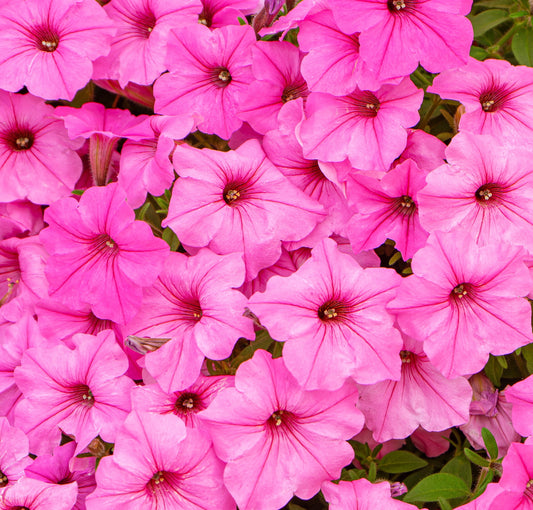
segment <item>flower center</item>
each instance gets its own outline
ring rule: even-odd
[[[154,491],[160,487],[165,481],[165,472],[161,471],[159,471],[154,474],[149,483],[151,489]]]
[[[492,85],[492,87],[486,90],[480,94],[479,101],[484,112],[491,113],[498,111],[506,106],[510,97],[510,91],[502,87]]]
[[[309,93],[306,83],[302,81],[301,83],[297,83],[286,86],[282,94],[281,99],[283,103],[290,102],[288,101],[294,100],[300,97],[307,97]]]
[[[185,392],[180,395],[177,399],[175,404],[174,409],[175,414],[182,415],[186,415],[199,412],[205,408],[199,395],[189,392]]]
[[[239,184],[234,182],[229,182],[225,187],[223,191],[223,198],[226,204],[230,206],[234,206],[239,202],[241,202],[244,194],[243,186]]]
[[[220,88],[224,88],[228,86],[231,82],[232,78],[231,74],[227,68],[223,67],[218,67],[213,69],[211,79],[216,86]]]
[[[203,312],[198,298],[194,295],[190,296],[185,296],[180,299],[176,304],[176,314],[178,319],[184,321],[195,323],[199,322],[203,316]]]
[[[60,41],[58,31],[48,26],[39,26],[32,29],[31,31],[36,48],[47,53],[51,53],[57,50]]]
[[[472,286],[468,283],[462,283],[453,288],[450,294],[453,299],[457,302],[459,301],[463,301],[468,298],[472,297]]]
[[[376,96],[372,92],[368,91],[359,91],[361,92],[352,95],[353,105],[353,112],[357,115],[364,118],[372,118],[376,117],[379,111],[380,107],[380,102]]]
[[[413,10],[417,0],[387,0],[387,7],[389,12],[394,14],[396,13],[409,12]]]
[[[199,16],[198,21],[198,23],[204,25],[208,27],[211,27],[213,20],[213,15],[214,13],[208,8],[211,6],[208,6],[204,5],[203,9]]]
[[[16,128],[12,130],[2,133],[0,137],[11,150],[18,152],[29,150],[33,146],[35,138],[32,132],[27,128]]]
[[[9,480],[8,479],[6,475],[1,471],[0,472],[0,487],[5,487],[8,483]]]
[[[339,301],[331,300],[323,304],[318,310],[318,317],[324,322],[328,323],[333,322],[337,322],[341,321],[346,318],[349,312],[349,307],[345,304]]]
[[[70,388],[70,393],[73,399],[76,403],[85,405],[87,407],[92,407],[95,403],[94,395],[88,386],[84,384],[81,384]]]
[[[402,363],[403,364],[411,364],[413,360],[414,356],[415,355],[411,352],[406,350],[402,350],[401,352],[400,350],[400,355]]]
[[[478,203],[483,206],[494,205],[498,200],[502,198],[504,192],[504,188],[498,184],[492,183],[487,183],[478,188],[475,193],[475,198]]]
[[[119,252],[119,248],[113,239],[109,235],[105,234],[101,234],[93,239],[93,249],[105,255],[109,256],[117,254]]]
[[[412,198],[407,195],[403,195],[403,196],[395,198],[393,204],[395,210],[404,216],[412,216],[416,211],[416,204]]]
[[[280,432],[292,428],[296,423],[296,417],[290,412],[282,409],[278,409],[268,418],[267,423],[268,427],[271,431]]]
[[[137,13],[134,19],[134,24],[135,30],[141,38],[148,39],[156,25],[156,18],[153,12],[149,11]]]

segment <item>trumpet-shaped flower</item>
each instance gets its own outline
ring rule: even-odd
[[[527,301],[521,297],[527,295],[531,287],[529,273],[523,261],[523,253],[521,249],[504,244],[492,244],[479,247],[469,233],[457,230],[452,233],[436,232],[429,237],[427,245],[416,253],[412,262],[413,275],[403,280],[396,298],[390,304],[389,309],[397,315],[401,329],[416,339],[424,342],[424,350],[433,364],[447,377],[472,374],[482,369],[491,353],[497,355],[506,354],[533,341],[531,330],[531,309]]]
[[[208,409],[201,413],[209,428],[217,455],[228,463],[224,472],[224,483],[242,510],[276,510],[284,506],[294,494],[305,499],[312,497],[324,481],[338,478],[342,468],[353,459],[353,451],[345,440],[362,430],[363,420],[360,411],[356,409],[357,391],[354,382],[349,382],[335,392],[304,390],[286,369],[281,358],[273,359],[267,351],[257,350],[252,359],[240,365],[235,377],[235,387],[221,390]]]
[[[72,100],[76,92],[88,83],[93,73],[92,61],[109,52],[111,39],[116,30],[102,7],[92,0],[27,0],[24,2],[4,1],[0,10],[0,88],[13,92],[18,91],[25,85],[32,94],[47,99],[63,99]]]
[[[402,345],[399,331],[394,328],[392,316],[385,310],[385,304],[395,295],[400,278],[393,270],[378,268],[362,269],[351,256],[340,252],[333,240],[327,239],[314,248],[311,259],[307,260],[296,272],[287,277],[273,276],[268,282],[266,291],[262,294],[256,293],[250,298],[250,308],[268,329],[273,338],[286,342],[283,355],[286,366],[302,386],[308,389],[323,389],[334,390],[342,386],[347,379],[352,378],[363,384],[370,384],[389,379],[400,378],[401,362],[399,355]]]
[[[3,490],[7,487],[11,486],[24,476],[24,469],[33,462],[29,455],[29,444],[28,439],[22,430],[15,427],[10,426],[6,417],[0,417],[0,501]]]
[[[80,334],[73,337],[74,351],[63,345],[57,345],[48,349],[38,347],[26,350],[21,365],[15,371],[15,381],[25,396],[16,409],[16,422],[27,434],[30,440],[30,450],[36,454],[49,453],[59,444],[62,432],[75,437],[77,443],[76,454],[82,451],[99,434],[104,441],[113,442],[116,434],[130,410],[130,390],[134,383],[127,377],[123,375],[128,366],[127,358],[116,343],[112,332],[107,331],[95,336]]]
[[[169,252],[169,246],[161,239],[155,238],[148,224],[135,220],[134,211],[127,203],[124,191],[115,183],[105,187],[91,188],[84,193],[79,202],[72,198],[66,198],[56,202],[46,210],[45,218],[49,226],[40,233],[40,238],[50,255],[47,263],[46,272],[50,285],[50,295],[79,309],[88,302],[97,317],[116,321],[123,324],[132,317],[141,305],[142,288],[151,285],[155,280]]]

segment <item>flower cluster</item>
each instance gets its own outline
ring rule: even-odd
[[[5,0],[0,11],[0,510],[159,510],[278,510],[310,499],[333,510],[408,510],[422,504],[489,510],[526,509],[533,499],[533,338],[529,298],[533,298],[533,69],[503,60],[470,58],[473,34],[470,0],[303,0],[299,3],[268,0]],[[524,26],[514,25],[498,44],[502,45]],[[472,482],[472,463],[484,469]]]

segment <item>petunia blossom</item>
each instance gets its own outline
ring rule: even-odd
[[[533,436],[533,428],[532,424],[533,410],[533,399],[532,395],[533,381],[533,376],[530,376],[525,379],[514,384],[506,389],[506,396],[507,400],[512,406],[512,419],[513,425],[517,432],[524,436]]]
[[[380,80],[409,75],[417,68],[419,63],[429,72],[434,73],[458,67],[466,63],[473,37],[472,25],[466,17],[471,8],[472,0],[449,0],[445,2],[436,2],[413,0],[331,0],[331,7],[335,20],[342,31],[348,34],[359,32],[360,57],[376,74]]]
[[[338,485],[331,482],[325,482],[322,486],[322,491],[326,500],[329,504],[330,510],[371,510],[375,509],[384,510],[416,510],[415,506],[392,498],[391,487],[391,483],[386,481],[373,484],[365,478],[349,482],[347,481],[341,481]]]
[[[505,60],[488,59],[482,62],[471,58],[466,65],[457,69],[446,71],[437,76],[428,91],[438,94],[444,99],[451,99],[459,101],[464,105],[465,111],[461,116],[458,130],[478,134],[488,134],[500,139],[516,138],[520,141],[526,137],[530,137],[533,129],[533,69],[525,66],[514,66]]]
[[[533,175],[529,169],[533,154],[533,150],[506,144],[491,137],[471,134],[467,132],[456,135],[446,150],[447,164],[439,167],[428,174],[426,186],[419,193],[420,222],[427,231],[451,231],[458,227],[469,230],[478,244],[483,245],[501,240],[511,244],[524,246],[533,251],[533,213]]]
[[[212,32],[204,25],[192,25],[172,30],[169,38],[166,64],[170,72],[160,77],[154,85],[155,112],[169,115],[180,115],[195,112],[204,118],[197,126],[201,131],[228,139],[243,123],[237,116],[241,100],[253,78],[251,71],[251,48],[255,41],[253,29],[248,26],[226,26]]]
[[[273,359],[267,351],[257,350],[252,358],[239,366],[235,378],[235,388],[223,389],[201,415],[208,425],[217,455],[227,463],[224,473],[224,482],[241,510],[276,510],[284,506],[294,494],[303,499],[308,499],[318,492],[322,482],[339,477],[342,468],[353,459],[353,451],[345,440],[362,430],[363,420],[360,411],[356,409],[357,392],[354,382],[349,382],[335,392],[304,390],[287,370],[281,358]]]
[[[2,416],[0,419],[0,501],[3,490],[7,487],[11,486],[24,476],[24,469],[33,462],[29,455],[29,444],[28,439],[22,430],[11,426],[6,418]]]
[[[134,411],[128,417],[116,439],[113,455],[102,458],[96,473],[97,490],[87,497],[87,510],[111,510],[119,508],[123,510],[157,510],[161,509],[204,510],[235,510],[235,504],[222,482],[223,464],[215,455],[205,433],[186,428],[182,421],[173,416],[150,413],[140,413]]]
[[[243,284],[244,276],[244,266],[241,254],[218,255],[205,249],[192,257],[172,252],[155,284],[144,291],[143,305],[140,311],[127,325],[127,333],[139,337],[171,339],[158,349],[146,355],[146,369],[168,393],[184,389],[194,383],[200,372],[204,357],[219,360],[229,357],[239,337],[254,338],[252,321],[243,316],[247,300],[236,288]]]
[[[206,149],[200,150],[183,145],[177,146],[173,157],[174,165],[180,177],[175,183],[167,217],[162,224],[171,228],[186,246],[199,247],[207,246],[217,253],[243,252],[246,268],[246,281],[254,278],[260,270],[274,264],[281,254],[281,241],[298,241],[311,232],[318,222],[323,219],[323,207],[292,185],[265,156],[257,140],[248,140],[235,151],[223,152]]]
[[[42,207],[27,201],[16,201],[8,203],[0,203],[0,241],[13,237],[23,237],[36,235],[44,226]]]
[[[61,344],[47,349],[38,347],[26,350],[21,365],[15,369],[15,381],[25,397],[16,408],[16,422],[30,438],[30,449],[34,454],[51,453],[54,447],[59,445],[62,432],[74,436],[77,443],[75,454],[80,453],[99,434],[104,441],[112,443],[130,408],[129,392],[134,383],[124,375],[128,365],[126,356],[116,343],[112,332],[106,331],[95,336],[80,334],[74,336],[72,340],[75,348],[72,350]]]
[[[56,202],[45,211],[45,218],[50,227],[40,232],[40,238],[50,255],[47,263],[46,274],[50,284],[50,296],[77,308],[89,303],[95,315],[102,319],[109,319],[123,324],[132,317],[141,305],[142,288],[151,285],[155,280],[169,252],[169,246],[161,239],[155,238],[148,224],[140,221],[136,221],[133,209],[127,204],[125,192],[115,183],[104,187],[95,187],[85,191],[79,202],[70,197]]]
[[[71,510],[76,502],[77,492],[77,483],[62,485],[50,484],[28,477],[24,477],[17,483],[5,489],[0,495],[0,510],[13,510],[18,509],[41,510]]]
[[[356,89],[344,96],[336,97],[326,93],[312,92],[307,99],[306,108],[307,119],[302,123],[301,136],[304,154],[308,158],[331,162],[339,162],[348,157],[353,166],[362,170],[376,170],[387,171],[393,160],[399,156],[406,147],[407,137],[406,129],[416,124],[419,118],[418,110],[422,102],[423,94],[407,76],[397,85],[384,85],[375,91]]]
[[[0,13],[0,88],[13,92],[19,91],[25,84],[31,94],[48,99],[61,99],[72,100],[78,90],[84,87],[91,78],[93,70],[92,61],[109,52],[111,39],[116,30],[102,7],[93,0],[27,0],[23,2],[8,1],[2,3]]]
[[[468,232],[457,230],[451,233],[436,232],[429,237],[427,245],[414,255],[412,263],[413,275],[403,280],[396,298],[387,307],[397,315],[400,326],[407,334],[424,343],[424,350],[433,364],[447,377],[472,374],[482,369],[487,361],[489,353],[501,356],[533,341],[531,330],[531,309],[528,302],[520,296],[528,295],[531,285],[527,268],[523,262],[523,250],[503,243],[478,246]]]
[[[400,278],[393,270],[381,268],[362,269],[351,256],[340,252],[333,240],[327,239],[314,248],[311,257],[294,273],[288,277],[274,276],[268,281],[266,292],[254,294],[250,300],[250,308],[275,339],[285,341],[283,358],[288,369],[305,389],[323,389],[334,390],[342,386],[347,379],[352,378],[363,384],[371,384],[388,379],[399,380],[401,368],[400,352],[402,345],[399,331],[393,327],[393,318],[385,309],[385,305],[395,295]]]
[[[361,397],[359,407],[365,415],[366,426],[371,429],[376,440],[382,442],[392,439],[402,439],[412,434],[419,426],[428,431],[441,431],[451,427],[464,424],[468,421],[472,390],[467,380],[462,377],[447,379],[433,366],[423,351],[421,343],[406,337],[400,356],[402,361],[402,373],[399,381],[383,381],[371,386],[360,386]]]
[[[61,197],[69,196],[82,172],[81,160],[74,150],[79,147],[79,143],[70,141],[62,122],[56,118],[54,109],[42,100],[29,94],[23,95],[13,94],[0,90],[0,202],[7,202],[26,199],[37,204],[50,204]]]

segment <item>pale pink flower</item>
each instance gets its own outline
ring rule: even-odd
[[[148,86],[166,70],[165,62],[166,48],[169,31],[176,26],[191,25],[197,22],[198,15],[202,9],[201,0],[114,0],[103,7],[117,29],[117,34],[113,38],[109,55],[100,58],[95,64],[95,78],[117,78],[121,87],[125,87],[130,82]]]
[[[155,105],[155,112],[170,115],[180,115],[195,112],[204,118],[197,126],[201,131],[228,139],[243,123],[237,116],[241,101],[253,77],[251,71],[251,48],[255,41],[253,29],[249,26],[226,26],[212,32],[207,27],[198,24],[173,30],[170,34],[166,63],[170,72],[160,77],[154,85]]]
[[[73,483],[64,485],[50,484],[32,478],[24,477],[17,483],[9,487],[2,493],[0,493],[0,510],[15,510],[19,509],[42,510],[71,510],[75,504],[77,496],[77,484]]]
[[[200,374],[193,384],[183,390],[170,393],[165,393],[158,384],[152,382],[143,386],[136,386],[132,392],[132,409],[141,412],[147,412],[167,415],[171,414],[176,416],[184,422],[187,427],[205,429],[202,416],[198,414],[209,407],[214,398],[222,389],[234,386],[234,376],[205,376]]]
[[[363,384],[371,384],[388,379],[400,378],[401,362],[399,355],[402,345],[399,331],[393,327],[393,319],[385,309],[385,304],[395,295],[400,278],[393,270],[381,268],[362,269],[351,256],[341,253],[333,240],[327,239],[314,248],[312,255],[295,273],[287,277],[275,276],[269,280],[266,291],[262,294],[256,293],[250,298],[250,307],[275,340],[285,341],[283,358],[288,369],[303,387],[310,389],[323,389],[334,390],[342,386],[347,379],[352,378]]]
[[[523,262],[523,250],[504,244],[492,244],[480,247],[468,233],[460,230],[449,233],[436,232],[429,237],[427,245],[414,255],[412,263],[413,275],[403,280],[397,295],[388,308],[397,315],[400,326],[407,334],[424,343],[424,350],[434,365],[447,377],[472,374],[482,369],[490,353],[501,356],[533,341],[531,330],[531,309],[528,302],[523,298],[530,290],[531,284],[527,268]]]
[[[348,157],[353,166],[362,170],[387,170],[391,164],[405,149],[407,140],[407,128],[416,124],[419,118],[418,110],[423,99],[423,90],[419,90],[409,78],[405,78],[397,85],[384,85],[375,91],[356,89],[346,96],[335,97],[328,94],[316,92],[311,93],[306,104],[307,119],[302,123],[301,138],[305,157],[318,159],[322,161],[339,162]]]
[[[246,269],[246,281],[254,278],[260,270],[274,264],[281,254],[281,241],[297,241],[310,233],[323,216],[323,207],[290,184],[286,179],[265,156],[257,140],[250,140],[239,147],[236,151],[224,152],[205,149],[200,150],[183,145],[176,147],[173,158],[174,165],[180,176],[174,186],[168,216],[163,222],[163,226],[169,226],[185,245],[196,247],[208,246],[212,250],[220,254],[243,252]]]
[[[533,157],[533,150],[505,145],[492,137],[460,132],[452,141],[446,151],[447,164],[439,167],[428,174],[426,187],[419,192],[420,222],[427,231],[451,231],[458,227],[468,230],[475,237],[477,244],[484,245],[501,240],[533,250],[533,223],[533,175],[528,168]]]
[[[0,419],[0,502],[2,498],[1,494],[5,488],[11,486],[24,476],[24,469],[32,463],[32,459],[28,456],[29,450],[29,444],[28,439],[22,430],[11,426],[6,418],[2,416]]]
[[[346,234],[350,240],[355,253],[378,247],[388,239],[394,240],[398,249],[405,260],[411,258],[417,250],[423,247],[429,234],[420,225],[419,215],[418,194],[426,182],[426,172],[419,169],[414,161],[407,160],[394,168],[379,180],[362,172],[352,172],[348,178],[347,185],[348,201],[355,213],[347,223],[345,229]]]
[[[40,232],[40,238],[50,255],[47,263],[46,272],[50,285],[50,296],[79,309],[85,304],[90,304],[95,315],[100,318],[113,320],[123,324],[133,316],[141,305],[143,287],[151,285],[155,280],[169,252],[169,246],[161,239],[155,238],[148,224],[135,219],[134,210],[127,204],[125,192],[115,183],[104,187],[91,188],[84,193],[79,202],[72,198],[66,198],[56,202],[45,211],[45,218],[50,227]]]
[[[106,331],[95,336],[80,334],[73,336],[74,351],[61,344],[47,349],[38,347],[26,350],[21,365],[15,371],[15,381],[25,397],[16,408],[16,422],[27,434],[30,440],[30,449],[34,454],[51,453],[53,448],[59,444],[62,432],[75,437],[77,443],[76,454],[82,451],[98,434],[104,441],[113,442],[117,432],[130,410],[130,391],[134,383],[124,375],[128,365],[126,356],[117,345],[112,332]]]
[[[466,63],[473,37],[473,30],[470,22],[465,16],[471,9],[472,0],[450,0],[446,2],[436,2],[413,0],[331,0],[331,6],[336,22],[343,32],[349,34],[360,32],[360,57],[377,75],[380,80],[409,75],[417,68],[419,63],[429,72],[434,73],[457,67]]]
[[[24,95],[12,94],[0,90],[0,201],[5,202],[26,199],[38,204],[49,204],[62,197],[69,196],[82,172],[81,160],[74,150],[80,145],[69,140],[62,122],[54,116],[54,109],[42,100],[29,94]]]
[[[354,452],[345,440],[362,430],[363,417],[356,408],[357,392],[354,382],[348,383],[334,392],[304,390],[286,369],[281,358],[273,359],[267,351],[257,350],[252,359],[240,365],[235,376],[235,388],[222,389],[202,416],[209,427],[217,455],[227,463],[224,473],[224,482],[241,510],[276,510],[284,506],[294,494],[303,499],[308,499],[318,492],[322,482],[338,478],[343,467],[351,462]]]
[[[48,99],[63,99],[72,100],[76,92],[89,82],[93,71],[92,61],[109,52],[111,39],[115,31],[113,24],[101,6],[93,0],[27,0],[21,3],[12,1],[4,2],[0,10],[0,88],[13,92],[19,91],[25,84],[31,94]]]
[[[219,360],[229,357],[239,337],[254,338],[252,321],[243,316],[247,301],[246,297],[236,289],[244,282],[244,266],[241,254],[217,255],[209,250],[201,250],[198,254],[192,257],[172,252],[166,262],[163,270],[153,286],[145,289],[142,308],[127,326],[128,334],[143,337],[171,339],[158,349],[146,355],[146,369],[168,393],[184,389],[194,383],[200,372],[204,357]]]
[[[71,442],[55,448],[52,455],[39,455],[25,471],[28,477],[48,483],[62,485],[67,485],[75,483],[77,486],[77,500],[71,510],[85,510],[85,500],[88,494],[94,491],[96,484],[94,477],[96,457],[87,457],[79,458],[74,456],[76,448],[76,443],[72,441]]]
[[[472,393],[469,382],[464,378],[447,379],[433,366],[424,353],[419,342],[406,338],[400,355],[402,363],[402,373],[399,381],[383,381],[371,386],[360,386],[361,397],[359,407],[365,416],[366,426],[371,429],[376,440],[382,442],[392,439],[402,439],[408,437],[420,426],[428,431],[441,431],[451,427],[464,424],[469,418],[469,409]]]
[[[326,500],[329,504],[330,510],[368,510],[372,509],[387,510],[416,510],[415,506],[392,498],[391,489],[391,484],[387,481],[374,484],[363,478],[352,482],[342,481],[338,484],[330,482],[325,482],[322,486],[322,491]]]
[[[520,441],[520,437],[513,427],[511,416],[512,403],[506,399],[509,386],[503,391],[499,391],[495,388],[487,377],[480,373],[470,377],[470,383],[473,389],[473,398],[470,408],[470,420],[460,428],[471,444],[476,450],[485,448],[482,433],[482,428],[488,429],[493,435],[496,441],[500,456],[504,456],[511,443]]]
[[[499,139],[513,137],[519,138],[530,137],[533,129],[533,69],[525,66],[514,66],[504,60],[489,59],[483,62],[470,58],[467,65],[460,68],[444,72],[437,76],[428,91],[438,94],[443,98],[460,101],[465,106],[465,111],[461,116],[459,127],[460,131],[492,135]]]
[[[429,432],[419,426],[410,436],[410,438],[414,446],[428,457],[437,457],[445,453],[449,450],[451,442],[447,439],[450,437],[451,429],[437,432]]]
[[[300,72],[301,59],[303,55],[296,46],[286,41],[259,41],[252,49],[252,69],[255,79],[248,87],[246,95],[241,100],[239,117],[247,122],[256,131],[262,134],[277,127],[278,115],[287,103],[301,97],[305,99],[309,93],[306,83]]]
[[[113,456],[107,456],[102,459],[96,472],[97,490],[86,498],[87,510],[158,510],[162,509],[199,510],[235,510],[235,504],[222,482],[223,464],[214,454],[207,436],[199,431],[186,428],[182,421],[173,416],[133,412],[128,417],[116,439]]]

